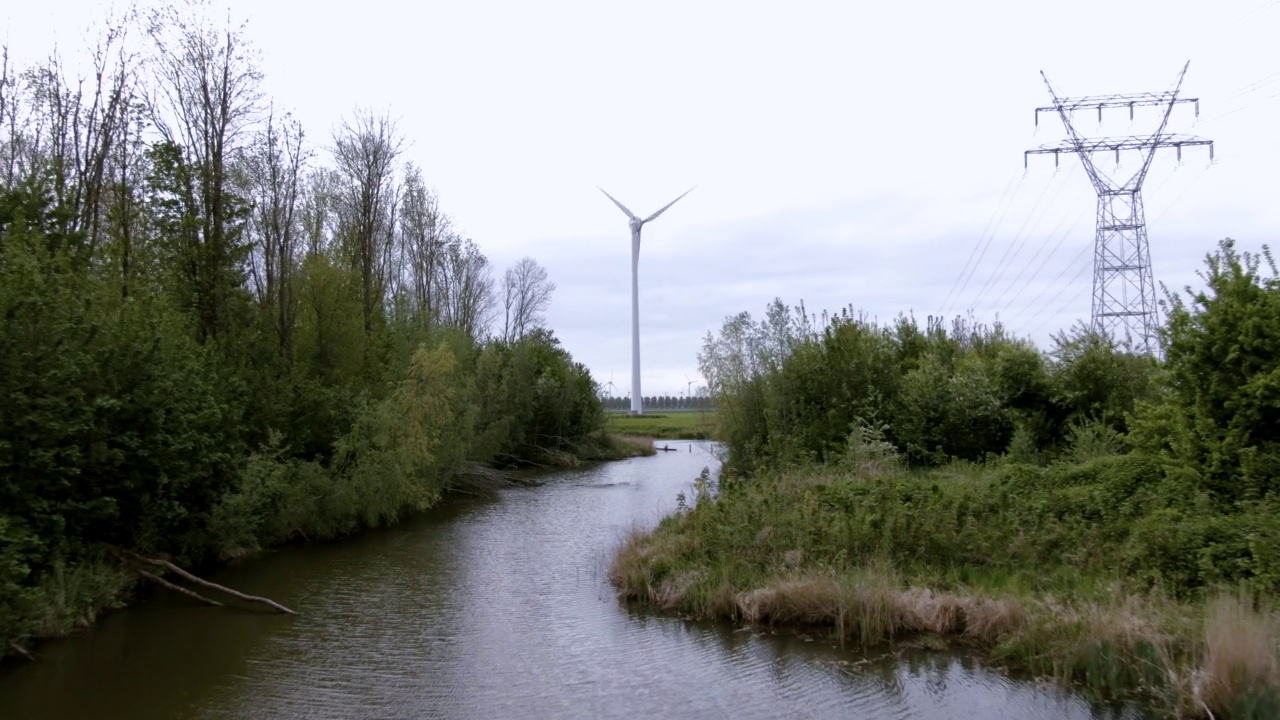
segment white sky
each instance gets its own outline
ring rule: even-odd
[[[325,144],[336,121],[357,106],[390,112],[412,144],[406,156],[420,165],[454,220],[502,268],[527,254],[544,264],[559,287],[549,317],[556,334],[603,382],[630,385],[629,243],[625,217],[594,187],[598,184],[643,216],[695,184],[699,188],[645,229],[640,268],[644,394],[676,394],[697,377],[695,357],[704,334],[741,309],[757,315],[774,296],[816,311],[851,305],[880,318],[970,311],[1038,341],[1089,315],[1095,198],[1077,160],[1066,158],[1055,176],[1052,157],[1036,156],[1024,175],[1022,151],[1063,137],[1060,121],[1045,114],[1037,134],[1032,109],[1049,103],[1039,70],[1066,96],[1168,90],[1184,62],[1192,60],[1182,94],[1202,99],[1198,122],[1189,105],[1177,108],[1168,129],[1215,139],[1217,163],[1209,168],[1205,149],[1188,149],[1179,168],[1170,149],[1156,158],[1145,188],[1155,278],[1174,288],[1194,283],[1204,254],[1227,235],[1251,251],[1280,237],[1280,52],[1280,0],[1165,1],[1081,0],[1067,5],[1020,2],[931,3],[586,1],[413,3],[366,0],[360,3],[227,2],[233,18],[247,18],[277,107],[293,108],[317,143]],[[58,42],[68,54],[83,44],[84,28],[104,13],[101,2],[9,3],[0,13],[0,33],[20,60],[35,59]],[[1131,127],[1124,111],[1114,111],[1102,127],[1085,112],[1076,127],[1090,136],[1150,132],[1150,114]],[[988,225],[992,241],[963,293],[951,291]]]

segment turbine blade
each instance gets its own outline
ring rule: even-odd
[[[643,222],[646,223],[656,219],[660,215],[690,192],[696,188],[690,188],[690,189],[645,219]]]
[[[631,219],[635,221],[636,216],[626,207],[601,188],[597,186],[605,195]]]

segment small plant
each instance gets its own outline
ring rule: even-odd
[[[711,477],[709,467],[704,467],[697,478],[694,483],[695,498],[698,502],[711,499],[714,495],[717,489],[715,481]]]
[[[682,491],[677,494],[676,503],[676,510],[677,514],[687,514],[690,510],[685,493]]]
[[[1124,452],[1124,436],[1103,420],[1092,420],[1083,422],[1075,422],[1067,428],[1067,450],[1064,459],[1074,464],[1084,463],[1102,457],[1114,456]]]
[[[851,430],[847,438],[843,455],[840,459],[840,464],[857,474],[874,477],[891,473],[901,468],[901,459],[896,447],[886,439],[885,432],[889,427],[881,424],[872,424],[860,417],[851,424]]]

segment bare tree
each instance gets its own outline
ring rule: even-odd
[[[335,131],[333,151],[337,166],[340,233],[347,255],[360,276],[365,332],[372,332],[374,310],[381,306],[394,279],[397,259],[393,251],[396,221],[397,189],[394,175],[395,163],[402,151],[403,141],[390,118],[357,111],[352,122],[345,122]]]
[[[303,170],[310,154],[303,145],[304,133],[299,123],[286,114],[283,118],[276,118],[273,110],[255,143],[247,164],[251,198],[254,206],[250,219],[250,228],[255,246],[253,260],[253,274],[259,300],[270,313],[276,330],[280,352],[289,357],[296,306],[293,290],[293,273],[298,260],[298,248],[301,232],[298,209]]]
[[[124,41],[130,17],[119,20],[107,18],[107,29],[90,51],[93,77],[70,79],[58,52],[22,74],[24,88],[19,87],[6,51],[0,67],[0,121],[9,135],[0,145],[5,185],[11,185],[37,172],[48,175],[56,204],[64,211],[59,216],[63,236],[82,232],[90,253],[102,238],[101,226],[113,150],[128,135],[128,122],[136,85],[135,70],[136,56],[125,48]]]
[[[400,215],[400,244],[405,262],[406,282],[409,287],[411,308],[417,320],[423,324],[437,322],[439,315],[441,276],[446,254],[451,222],[439,208],[438,197],[427,187],[418,168],[410,164],[406,166]]]
[[[333,225],[336,220],[335,204],[337,200],[336,196],[337,180],[332,169],[320,167],[312,170],[306,176],[302,193],[300,213],[301,233],[307,255],[318,255],[328,251]]]
[[[245,214],[242,201],[231,189],[231,170],[249,128],[258,118],[262,96],[259,88],[262,77],[245,33],[245,25],[216,28],[206,19],[207,1],[191,0],[150,12],[148,30],[156,51],[152,64],[155,81],[146,98],[150,120],[176,155],[170,162],[191,191],[184,193],[195,207],[184,210],[193,227],[184,236],[187,273],[191,282],[200,340],[214,335],[224,320],[224,306],[239,283],[238,275],[243,249],[238,238]]]
[[[546,270],[531,257],[524,257],[505,272],[502,283],[504,314],[503,339],[508,342],[514,342],[533,330],[544,326],[546,311],[549,307],[556,284],[550,281]]]
[[[17,147],[19,134],[17,123],[18,108],[17,97],[17,79],[10,61],[8,45],[3,45],[0,49],[0,134],[0,171],[0,186],[10,188],[15,184],[18,153]]]
[[[489,261],[472,241],[454,236],[447,245],[442,269],[440,321],[478,339],[486,335],[491,324],[494,304],[492,275]]]
[[[139,271],[146,268],[145,218],[142,194],[149,168],[145,155],[146,145],[144,138],[145,107],[135,99],[116,108],[119,114],[117,122],[121,135],[120,140],[114,144],[109,156],[105,189],[103,199],[108,256],[118,270],[122,297],[127,297]]]

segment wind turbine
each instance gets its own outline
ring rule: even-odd
[[[612,379],[613,377],[613,372],[611,371],[610,379],[605,386],[607,390],[607,396],[610,402],[613,398],[616,387]]]
[[[693,187],[648,217],[641,220],[626,207],[598,186],[604,194],[628,216],[631,231],[632,251],[632,375],[631,415],[643,415],[641,395],[639,335],[638,288],[638,260],[642,225],[654,220],[679,200],[693,190]]]

